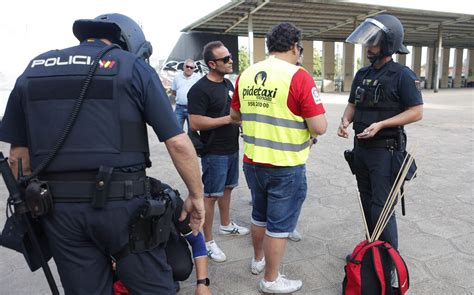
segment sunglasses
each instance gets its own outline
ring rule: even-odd
[[[232,55],[230,54],[222,58],[215,59],[212,61],[216,61],[215,62],[220,60],[224,62],[223,63],[227,64],[227,62],[228,64],[231,59],[232,61]]]
[[[188,69],[195,69],[195,67],[193,66],[186,65],[185,67]]]
[[[299,54],[300,56],[303,55],[304,49],[301,45],[297,44],[297,47],[299,51]]]

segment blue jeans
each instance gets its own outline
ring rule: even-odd
[[[223,155],[209,154],[204,155],[201,159],[202,169],[202,179],[204,186],[204,195],[212,197],[220,197],[224,195],[224,188],[235,188],[238,184],[239,172],[239,165],[238,152],[235,153]]]
[[[182,129],[184,127],[184,123],[186,120],[188,131],[189,129],[189,121],[187,105],[176,104],[175,109],[175,114],[178,122]]]
[[[281,238],[286,238],[295,229],[307,191],[306,170],[305,165],[301,165],[292,167],[266,167],[243,162],[243,168],[247,183],[251,191],[253,208],[252,211],[252,223],[257,226],[266,227],[266,234],[272,237]]]

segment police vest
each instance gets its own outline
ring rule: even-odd
[[[135,91],[131,86],[133,67],[137,57],[123,50],[113,49],[102,58],[88,90],[76,121],[65,143],[47,170],[51,172],[91,170],[95,170],[101,165],[112,167],[150,166],[146,125],[138,108],[132,99]],[[86,44],[62,50],[50,51],[32,60],[24,73],[25,81],[22,90],[26,100],[25,113],[29,133],[28,144],[32,169],[39,165],[57,143],[69,119],[85,78],[94,58],[102,47],[95,44]]]
[[[245,70],[240,77],[238,89],[240,100],[240,109],[242,116],[242,121],[245,155],[255,162],[271,164],[275,166],[293,166],[304,164],[308,158],[310,133],[303,118],[293,114],[287,105],[288,96],[292,77],[301,68],[273,57],[266,60],[258,63]]]
[[[381,121],[396,116],[405,110],[400,103],[400,99],[398,95],[397,83],[394,79],[402,70],[404,66],[398,63],[390,62],[374,75],[368,78],[369,66],[360,70],[362,74],[362,81],[355,91],[355,112],[353,122],[353,128],[356,134],[361,132],[373,123]],[[399,130],[402,126],[391,128],[386,128],[379,131],[373,139],[392,138],[396,138]]]

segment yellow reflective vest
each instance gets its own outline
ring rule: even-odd
[[[293,166],[304,164],[308,158],[310,133],[303,117],[294,115],[288,107],[287,103],[291,81],[294,74],[302,68],[272,56],[266,60],[251,66],[241,74],[238,85],[238,91],[240,102],[240,110],[242,117],[242,123],[244,143],[244,152],[247,157],[255,162],[270,164],[276,166]]]

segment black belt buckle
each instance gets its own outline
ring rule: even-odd
[[[111,176],[112,178],[113,169],[112,167],[100,166],[99,170],[96,176],[95,187],[95,193],[92,199],[91,203],[93,208],[99,209],[104,207],[106,203],[108,195]]]

